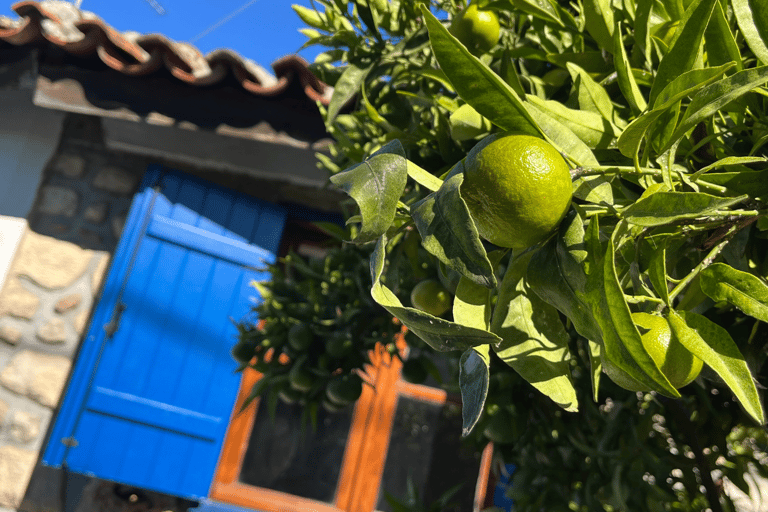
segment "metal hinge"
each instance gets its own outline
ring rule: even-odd
[[[61,439],[61,443],[66,446],[70,448],[78,447],[79,443],[74,437],[66,437]]]
[[[109,322],[110,323],[105,324],[103,328],[106,334],[107,338],[111,338],[116,333],[119,328],[122,315],[126,308],[126,305],[120,302],[115,306],[112,317]]]

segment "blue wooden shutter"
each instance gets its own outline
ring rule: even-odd
[[[248,283],[265,277],[262,263],[274,261],[286,214],[279,208],[180,174],[149,170],[132,207],[98,306],[74,369],[70,383],[42,462],[109,480],[184,497],[199,498],[207,495],[240,381],[230,354],[237,332],[231,320],[247,314],[257,291]],[[119,326],[111,337],[105,331],[110,322]]]

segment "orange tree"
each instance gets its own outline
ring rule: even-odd
[[[370,297],[434,351],[460,353],[458,385],[463,398],[464,436],[495,439],[504,458],[519,465],[512,489],[518,510],[732,510],[724,490],[743,484],[747,467],[765,473],[766,441],[760,383],[766,383],[768,277],[768,169],[766,165],[768,73],[768,12],[755,0],[486,0],[468,6],[459,1],[315,0],[315,8],[293,7],[305,23],[308,44],[328,47],[311,67],[335,92],[324,116],[337,144],[319,158],[334,183],[350,195],[359,209],[348,221],[357,225],[354,239],[370,263]],[[570,169],[572,199],[550,227],[536,227],[532,238],[509,231],[537,212],[553,210],[547,194],[536,195],[537,187],[555,187],[549,178],[520,195],[534,202],[482,209],[517,187],[514,168],[499,181],[489,177],[517,156],[511,148],[486,159],[492,141],[509,134],[538,140],[516,145],[552,147]],[[399,272],[416,254],[454,296],[451,311],[439,317],[409,306]],[[494,12],[479,44],[459,21],[471,8],[473,23],[483,22],[476,12]],[[491,161],[492,172],[481,174],[480,187],[491,191],[480,198],[464,196],[479,161]],[[668,343],[651,343],[655,330],[668,336]]]

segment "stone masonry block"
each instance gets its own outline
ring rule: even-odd
[[[94,187],[110,192],[123,195],[131,194],[137,186],[138,180],[137,176],[123,169],[116,167],[103,167],[97,174],[93,182]]]
[[[9,325],[2,325],[0,328],[0,340],[1,340],[12,345],[17,345],[20,341],[23,333],[18,329]]]
[[[65,320],[58,318],[54,318],[38,329],[37,334],[38,339],[44,343],[53,345],[58,344],[62,344],[66,342],[68,333]]]
[[[40,286],[49,289],[56,289],[63,288],[71,284],[84,273],[92,257],[93,253],[72,243],[41,235],[29,230],[26,234],[18,250],[11,273],[27,276]]]
[[[52,355],[25,350],[17,353],[0,373],[0,384],[12,391],[32,399],[45,406],[51,408],[55,407],[59,400],[72,362],[64,356]]]
[[[78,194],[73,190],[63,187],[49,185],[42,188],[40,198],[37,207],[38,211],[45,214],[66,216],[71,217],[77,213],[79,200]]]
[[[13,413],[8,425],[10,437],[17,442],[24,444],[36,439],[40,433],[41,427],[41,417],[37,415],[32,414],[25,411],[18,410]]]
[[[103,202],[89,204],[85,209],[83,213],[83,218],[88,222],[95,224],[99,224],[103,222],[106,218],[108,209],[107,203]]]
[[[35,294],[24,288],[18,278],[14,277],[8,281],[0,294],[0,316],[7,315],[27,319],[32,319],[39,306],[40,300]]]
[[[33,451],[27,450],[12,446],[0,446],[0,507],[6,507],[14,509],[20,505],[34,468],[35,462],[37,458],[37,453]]]
[[[63,154],[56,158],[52,164],[52,170],[57,173],[72,178],[77,178],[81,176],[85,168],[85,159],[81,156],[70,154]]]

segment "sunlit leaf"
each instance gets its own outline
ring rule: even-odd
[[[404,306],[393,292],[380,281],[384,269],[386,253],[386,237],[382,236],[377,242],[370,259],[372,283],[371,295],[374,300],[396,318],[400,320],[406,327],[434,349],[438,351],[465,350],[473,346],[497,343],[501,341],[499,337],[488,331],[469,327],[430,315],[414,308]]]
[[[733,0],[732,3],[735,16],[740,30],[749,47],[755,55],[764,65],[768,65],[768,47],[766,41],[768,41],[768,10],[765,5],[758,1],[754,0]]]
[[[350,64],[344,71],[335,85],[332,97],[328,106],[328,110],[326,122],[331,123],[336,117],[341,109],[360,89],[361,84],[363,83],[371,69],[370,67],[366,68],[360,68]]]
[[[745,200],[747,196],[742,196],[734,198],[723,198],[703,193],[691,192],[666,192],[660,191],[639,200],[623,210],[622,217],[632,224],[649,227],[665,225],[679,220],[696,218],[705,216],[727,208]]]
[[[482,115],[496,125],[507,131],[516,131],[539,137],[540,132],[535,122],[525,108],[514,90],[489,68],[473,55],[455,38],[448,31],[426,7],[422,5],[422,13],[427,25],[433,50],[441,68],[461,98],[469,104]]]
[[[517,258],[509,267],[502,282],[491,325],[492,331],[502,337],[502,342],[494,348],[497,355],[536,388],[566,410],[573,411],[578,410],[578,402],[571,378],[569,365],[570,355],[568,348],[568,338],[557,311],[531,291],[525,280],[526,270],[532,254],[528,253]]]
[[[725,301],[735,306],[745,313],[763,322],[768,322],[768,285],[761,279],[751,274],[737,270],[724,263],[715,263],[701,272],[700,285],[703,292],[715,301]]]
[[[741,353],[733,340],[726,330],[705,317],[689,311],[683,311],[679,312],[671,311],[668,318],[673,331],[683,345],[717,373],[736,396],[748,414],[761,424],[765,422],[764,414],[753,379]]]
[[[397,139],[382,147],[365,161],[331,177],[331,182],[343,190],[353,198],[360,209],[362,224],[355,241],[359,243],[371,241],[387,231],[393,222],[398,202],[407,182],[407,170],[403,147]]]
[[[411,215],[421,236],[424,248],[445,264],[476,283],[489,288],[496,286],[496,279],[473,220],[460,193],[460,187],[463,180],[463,166],[460,161],[452,172],[447,176],[440,189],[411,206]]]

